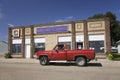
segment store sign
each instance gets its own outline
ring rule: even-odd
[[[13,29],[13,37],[19,37],[20,36],[20,32],[19,29]]]
[[[36,31],[37,34],[44,34],[53,33],[64,32],[68,32],[68,26],[52,26],[54,27],[49,27],[41,28],[37,28]]]

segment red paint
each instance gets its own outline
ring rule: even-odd
[[[53,49],[54,50],[41,51],[37,52],[36,55],[38,57],[45,55],[46,56],[50,59],[48,60],[61,60],[74,61],[76,56],[82,56],[86,57],[86,58],[91,60],[95,58],[95,51],[93,50],[67,50],[67,45],[65,44],[60,44],[56,45]],[[60,50],[56,48],[59,46],[63,46],[63,50]]]

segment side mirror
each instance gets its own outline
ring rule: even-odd
[[[55,52],[58,52],[57,48],[56,50],[55,48]]]

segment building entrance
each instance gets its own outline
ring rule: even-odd
[[[30,44],[29,46],[27,43],[26,47],[25,51],[26,49],[25,54],[25,58],[30,58]]]

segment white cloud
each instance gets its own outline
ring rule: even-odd
[[[7,26],[14,27],[14,25],[12,24],[7,24],[9,25]]]
[[[67,16],[69,17],[64,17],[66,18],[56,20],[55,22],[60,22],[69,21],[73,19],[75,17],[71,16]]]
[[[54,22],[63,22],[65,20],[61,19],[59,19]]]
[[[70,17],[66,17],[66,19],[73,19],[73,16],[68,16]]]

